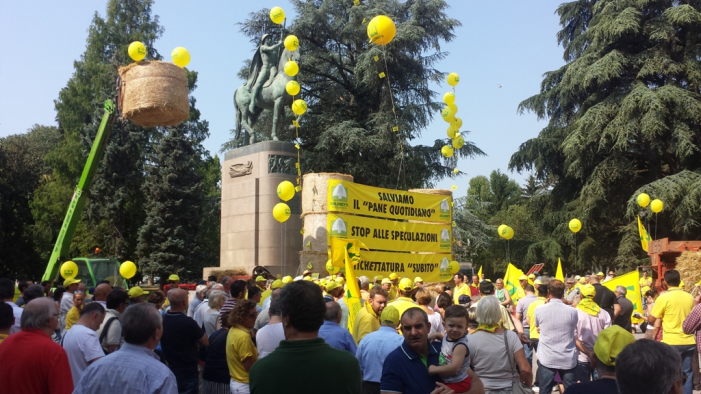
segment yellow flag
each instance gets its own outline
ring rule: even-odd
[[[602,284],[604,286],[615,292],[615,287],[620,285],[626,288],[627,292],[625,297],[633,303],[633,312],[637,312],[643,315],[641,292],[639,282],[640,280],[639,273],[637,270],[617,277]],[[633,323],[639,323],[644,320],[633,317],[632,319]]]
[[[346,292],[345,301],[349,308],[348,329],[352,332],[356,314],[358,313],[361,307],[361,298],[360,291],[354,271],[354,267],[360,260],[360,252],[361,248],[368,249],[361,241],[331,237],[332,266],[345,266],[346,284]]]
[[[480,280],[481,282],[482,276],[482,266],[480,266],[480,269],[478,271],[478,280]]]
[[[638,218],[638,225],[640,236],[641,244],[644,251],[648,252],[648,244],[651,240],[651,239],[640,219],[639,215]]]
[[[562,259],[558,258],[558,264],[556,273],[555,277],[556,279],[561,281],[564,282],[564,277],[561,264],[561,260]]]
[[[524,273],[519,269],[512,264],[510,262],[508,266],[503,280],[504,280],[505,287],[513,299],[516,294],[525,296],[525,293],[523,293],[523,290],[520,285],[519,279]]]

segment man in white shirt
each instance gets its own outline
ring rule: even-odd
[[[256,339],[258,355],[259,359],[264,357],[273,352],[279,345],[280,341],[285,340],[285,334],[282,325],[281,310],[276,299],[271,304],[268,310],[270,317],[270,321],[256,333]]]
[[[113,290],[107,297],[106,306],[107,304],[106,314],[103,322],[97,332],[99,338],[102,346],[107,355],[119,349],[124,341],[122,335],[122,328],[119,319],[126,309],[128,305],[128,294],[122,290]]]
[[[63,338],[62,344],[67,354],[73,380],[74,386],[77,386],[85,370],[91,364],[105,355],[95,331],[99,328],[105,317],[105,309],[98,303],[89,303],[81,310],[79,319],[77,323],[73,325]]]
[[[73,296],[75,291],[78,290],[79,279],[69,278],[64,281],[64,286],[66,290],[63,294],[60,304],[60,319],[59,328],[62,334],[66,333],[65,332],[66,318],[67,314],[73,306]]]

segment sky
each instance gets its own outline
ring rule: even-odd
[[[517,114],[518,103],[539,92],[543,73],[560,68],[564,64],[561,47],[557,45],[558,18],[554,11],[564,0],[488,0],[448,0],[448,14],[463,24],[455,30],[456,39],[440,47],[451,54],[437,65],[438,70],[459,73],[460,82],[456,89],[458,112],[470,134],[464,139],[473,142],[489,156],[468,160],[460,160],[458,167],[465,175],[439,182],[436,187],[447,189],[457,185],[455,196],[464,195],[470,178],[479,175],[488,176],[496,168],[522,183],[529,174],[509,173],[508,162],[521,143],[536,136],[545,125],[532,114]],[[3,86],[0,96],[0,137],[24,133],[35,124],[56,125],[54,101],[74,72],[73,63],[85,51],[88,28],[95,12],[104,17],[107,0],[20,1],[0,0],[0,45],[4,59],[0,64]],[[202,118],[209,121],[210,136],[203,144],[212,154],[219,153],[222,144],[231,138],[229,132],[236,125],[232,97],[235,89],[243,83],[235,76],[243,61],[251,57],[254,47],[239,31],[238,22],[242,22],[250,12],[279,5],[286,11],[289,23],[296,16],[288,0],[190,0],[156,0],[152,11],[166,31],[154,45],[167,61],[173,48],[180,46],[187,48],[192,58],[188,68],[199,72],[198,87],[193,93]],[[431,145],[437,139],[446,137],[447,125],[437,112],[432,123],[413,144]],[[444,83],[431,88],[441,95],[451,88]]]

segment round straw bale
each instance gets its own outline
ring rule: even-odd
[[[327,213],[328,187],[328,179],[336,179],[351,182],[353,182],[353,176],[339,173],[310,173],[303,176],[302,201],[302,214],[313,213]]]
[[[143,61],[133,63],[119,69],[119,75],[121,79],[119,106],[123,117],[135,124],[145,127],[164,126],[173,126],[186,120],[189,115],[189,105],[187,79],[186,71],[174,64],[157,61]]]
[[[329,247],[327,240],[327,236],[328,232],[327,227],[327,215],[319,213],[311,213],[304,215],[303,220],[304,233],[303,242],[305,251],[309,251],[326,252]]]
[[[684,282],[684,290],[690,292],[698,281],[701,280],[701,251],[684,251],[676,260],[675,270],[679,272],[681,280]]]

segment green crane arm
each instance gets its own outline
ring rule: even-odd
[[[88,191],[92,182],[99,163],[104,153],[111,134],[112,125],[115,119],[115,107],[111,100],[107,99],[104,105],[104,114],[81,177],[73,195],[45,272],[41,281],[49,281],[56,278],[62,257],[66,257],[77,224],[83,211]]]

